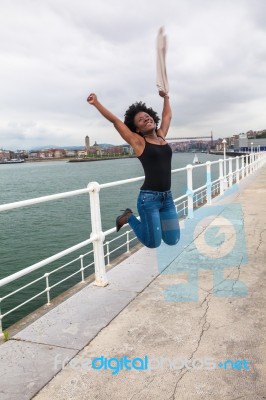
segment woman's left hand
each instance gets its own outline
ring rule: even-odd
[[[161,90],[160,89],[159,94],[162,98],[163,97],[167,96],[169,94],[165,92]]]

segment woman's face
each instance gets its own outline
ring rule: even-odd
[[[135,115],[134,120],[134,122],[136,129],[137,132],[143,134],[147,133],[154,130],[156,127],[156,125],[153,119],[150,115],[145,112],[139,112]]]

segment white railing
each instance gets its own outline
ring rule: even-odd
[[[46,294],[47,301],[46,305],[50,305],[50,294],[51,290],[72,277],[76,275],[80,275],[80,282],[85,282],[85,277],[84,272],[89,268],[94,266],[95,276],[95,285],[102,286],[106,286],[108,283],[106,272],[106,266],[111,266],[111,262],[110,256],[119,249],[126,248],[125,254],[130,254],[130,246],[136,239],[131,229],[106,242],[105,240],[107,236],[116,232],[115,227],[103,232],[102,225],[100,203],[100,191],[112,187],[128,184],[135,182],[141,181],[144,177],[135,178],[101,184],[94,182],[90,182],[86,188],[12,203],[0,205],[0,212],[52,201],[60,199],[64,199],[83,194],[89,194],[90,202],[91,226],[92,226],[90,238],[58,253],[6,277],[0,280],[0,288],[15,281],[76,251],[83,248],[88,245],[92,245],[93,249],[81,255],[53,270],[45,273],[41,276],[3,296],[0,300],[0,336],[2,332],[2,322],[3,318],[40,296]],[[206,162],[205,164],[189,165],[183,168],[172,170],[172,175],[185,171],[187,175],[187,193],[175,199],[174,200],[180,218],[188,217],[193,219],[194,209],[205,203],[210,205],[213,197],[217,195],[221,195],[230,187],[262,166],[266,161],[266,152],[258,152],[245,155],[235,158],[235,168],[233,172],[233,158],[223,159],[212,162]],[[1,303],[25,289],[26,289],[40,281],[45,280],[45,289],[41,291],[9,310],[2,314],[1,311]],[[79,269],[52,285],[50,283],[50,276],[79,261]],[[197,168],[206,168],[206,183],[202,186],[194,188],[192,171]],[[212,181],[212,172],[211,167],[217,163],[219,167],[219,175],[217,179]],[[127,239],[112,250],[111,246],[117,241],[121,242],[124,237]],[[85,258],[90,255],[93,256],[93,260],[86,265]],[[225,176],[223,171],[228,171]]]

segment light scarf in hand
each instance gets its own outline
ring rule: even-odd
[[[166,62],[165,62],[167,46],[166,36],[164,33],[163,27],[162,26],[159,30],[157,38],[157,84],[158,90],[167,93],[169,92],[169,88],[166,69]]]

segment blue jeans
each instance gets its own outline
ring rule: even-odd
[[[132,214],[128,219],[128,223],[135,233],[140,242],[146,246],[146,247],[153,248],[160,246],[162,240],[169,245],[174,245],[180,240],[180,230],[177,212],[173,200],[171,191],[160,192],[148,190],[140,190],[137,203],[138,213],[139,211],[140,221]]]

